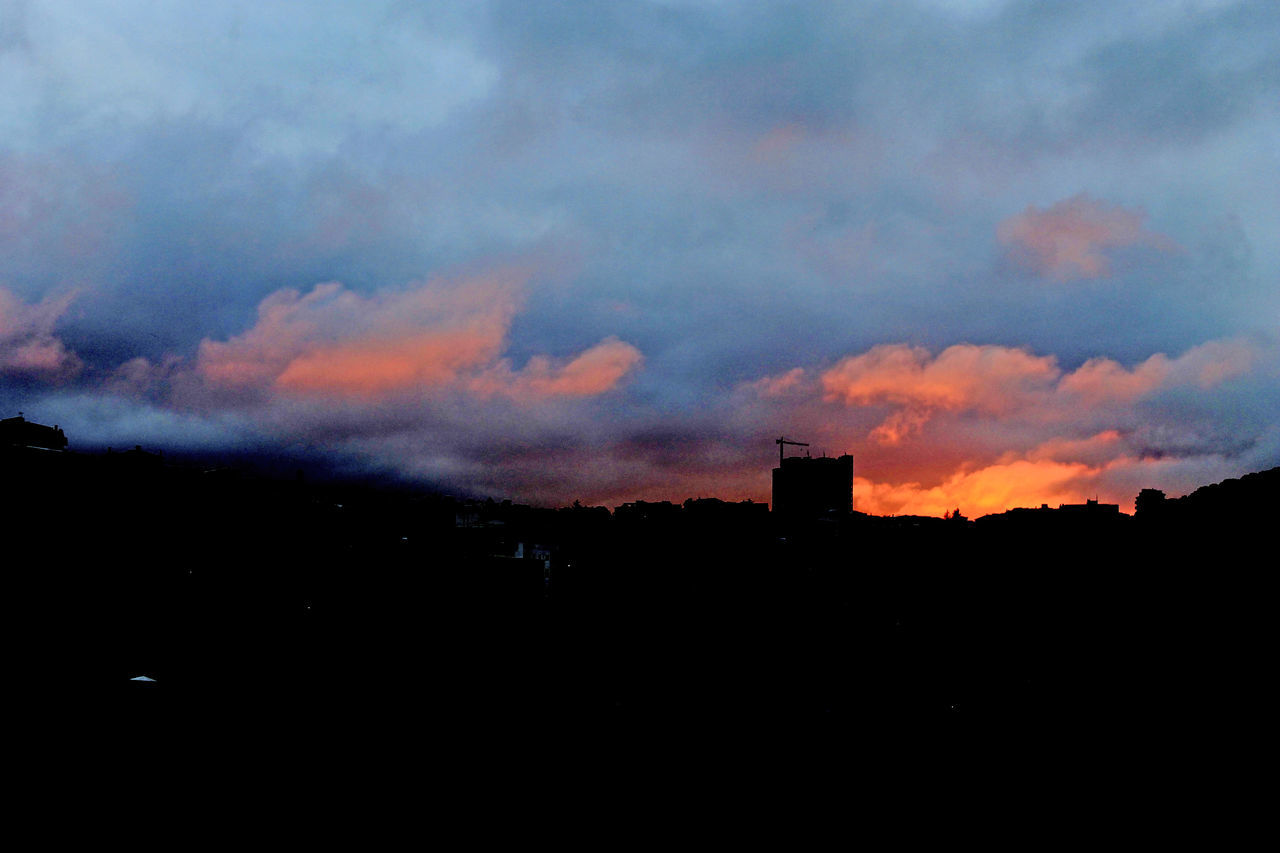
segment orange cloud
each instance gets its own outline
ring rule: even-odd
[[[470,388],[483,395],[505,395],[517,398],[533,398],[557,396],[573,397],[597,395],[611,389],[644,360],[642,354],[633,346],[610,336],[567,362],[558,364],[547,356],[533,356],[522,370],[515,371],[504,361],[471,381]]]
[[[1083,411],[1130,403],[1162,389],[1181,386],[1211,387],[1250,371],[1259,356],[1256,347],[1242,340],[1211,341],[1174,358],[1158,353],[1130,369],[1102,356],[1089,360],[1074,371],[1063,374],[1054,356],[1038,356],[1020,349],[963,344],[950,347],[933,357],[926,349],[902,344],[879,345],[860,355],[846,357],[820,376],[824,402],[840,402],[850,407],[896,406],[869,435],[882,445],[896,445],[917,433],[940,412],[1009,416],[1021,414],[1035,420],[1069,422]],[[796,370],[748,384],[762,397],[769,397],[776,389],[792,387],[802,375]]]
[[[952,410],[976,408],[992,412],[1005,411],[1026,393],[1049,386],[1060,374],[1052,356],[1035,356],[1023,350],[997,346],[954,345],[933,358],[926,349],[899,344],[878,345],[863,355],[845,358],[821,376],[825,398],[852,404],[894,403]]]
[[[909,435],[919,432],[935,410],[976,410],[997,415],[1026,404],[1029,399],[1047,392],[1061,374],[1052,356],[1035,356],[1023,350],[996,346],[955,345],[946,349],[935,358],[924,348],[894,344],[877,346],[862,355],[845,358],[820,376],[825,399],[852,405],[892,404],[904,407],[902,411],[893,414],[871,433],[881,443],[896,444]]]
[[[81,360],[54,335],[54,328],[58,320],[65,312],[75,295],[70,293],[56,298],[47,298],[34,305],[26,304],[7,289],[0,288],[0,372],[32,375],[52,381],[64,379],[78,373],[82,366]]]
[[[954,473],[936,486],[926,487],[916,483],[888,484],[857,478],[854,487],[855,509],[877,515],[911,515],[940,516],[956,507],[970,517],[1003,511],[1010,507],[1080,502],[1085,494],[1091,494],[1100,469],[1077,462],[1060,462],[1046,459],[1034,460],[1023,459]]]
[[[293,359],[274,380],[275,387],[292,391],[315,393],[335,392],[350,396],[375,396],[410,387],[425,388],[442,385],[454,380],[463,370],[488,361],[501,341],[472,330],[462,329],[399,337],[370,337],[312,351]]]
[[[929,413],[920,409],[905,409],[892,414],[870,432],[870,437],[883,445],[898,445],[906,438],[914,434],[919,433],[929,418]]]
[[[797,367],[777,376],[771,377],[765,377],[746,384],[758,395],[767,398],[780,397],[800,387],[805,377],[805,369]]]
[[[1075,371],[1064,377],[1060,385],[1062,391],[1078,396],[1091,403],[1107,401],[1131,401],[1160,387],[1170,378],[1170,361],[1164,354],[1156,354],[1131,370],[1107,358],[1095,358],[1088,361]]]
[[[1234,339],[1207,342],[1190,350],[1172,364],[1172,376],[1184,384],[1194,384],[1202,388],[1211,388],[1231,379],[1245,374],[1255,367],[1260,358],[1260,352],[1256,346],[1245,341]]]
[[[1101,502],[1119,505],[1121,512],[1133,512],[1133,499],[1141,488],[1159,487],[1173,494],[1239,473],[1238,463],[1214,453],[1174,458],[1154,459],[1125,454],[1123,438],[1110,430],[1080,441],[1050,440],[1021,458],[1006,458],[978,467],[963,466],[943,475],[934,486],[912,481],[893,483],[864,476],[854,479],[854,509],[872,514],[939,516],[955,508],[974,518],[1012,508],[1077,503],[1095,497]]]
[[[428,282],[406,291],[377,293],[365,298],[334,283],[319,284],[305,295],[296,290],[281,290],[267,297],[259,306],[257,323],[249,331],[226,342],[202,341],[196,368],[205,379],[221,385],[263,387],[274,384],[283,389],[310,392],[329,390],[344,394],[374,394],[419,383],[434,384],[451,379],[458,371],[496,358],[518,304],[516,273],[507,273],[455,283]]]
[[[1027,453],[1027,459],[1037,462],[1046,460],[1064,462],[1089,462],[1093,464],[1101,464],[1124,453],[1123,436],[1119,430],[1109,429],[1081,439],[1057,437],[1045,441]]]
[[[1105,402],[1129,402],[1164,387],[1192,385],[1207,389],[1247,372],[1257,360],[1258,354],[1254,346],[1242,340],[1209,341],[1190,350],[1173,360],[1159,352],[1130,370],[1109,359],[1097,358],[1088,361],[1075,371],[1063,377],[1058,389],[1066,394],[1093,404]]]
[[[487,395],[499,394],[521,399],[598,394],[614,386],[641,361],[640,352],[630,345],[611,337],[560,365],[544,356],[534,356],[523,370],[514,371],[500,358],[513,317],[518,309],[524,275],[515,270],[454,282],[428,282],[403,291],[360,296],[335,283],[320,284],[304,295],[295,290],[278,291],[260,303],[256,326],[227,342],[202,341],[197,361],[197,373],[214,386],[307,395],[325,395],[360,399],[452,386]]]
[[[1043,210],[1032,206],[997,225],[997,239],[1009,249],[1011,257],[1033,271],[1057,281],[1108,276],[1112,270],[1105,250],[1135,246],[1145,246],[1167,251],[1174,248],[1172,241],[1162,235],[1147,230],[1144,225],[1145,213],[1106,204],[1082,193]]]
[[[633,346],[612,337],[588,349],[562,367],[554,367],[549,359],[539,356],[532,359],[520,377],[539,396],[584,396],[602,393],[612,388],[642,361],[642,354]]]

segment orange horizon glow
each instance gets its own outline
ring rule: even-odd
[[[953,473],[934,486],[913,482],[892,483],[855,475],[852,491],[853,511],[883,517],[910,515],[941,518],[957,509],[970,519],[1021,508],[1057,507],[1064,504],[1081,504],[1096,498],[1100,503],[1118,505],[1122,513],[1130,514],[1137,489],[1131,494],[1104,481],[1105,466],[1091,467],[1082,463],[1066,463],[1043,460],[1021,460]],[[652,481],[619,488],[606,485],[584,490],[577,498],[587,505],[615,507],[634,501],[683,503],[689,499],[714,498],[729,502],[749,501],[772,505],[771,485],[766,468],[744,474],[734,472],[686,477],[675,474],[663,482]],[[572,499],[551,505],[558,506],[572,504]]]

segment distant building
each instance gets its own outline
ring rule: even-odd
[[[687,520],[696,526],[707,527],[760,524],[768,524],[768,505],[748,500],[734,503],[715,498],[690,498],[683,503],[683,512]]]
[[[1100,504],[1097,500],[1087,499],[1085,504],[1061,504],[1058,508],[1058,512],[1073,513],[1086,513],[1094,515],[1119,514],[1119,504]]]
[[[65,449],[68,443],[65,434],[57,425],[51,427],[26,421],[21,411],[18,416],[0,420],[0,446],[12,446],[37,448],[60,451]]]
[[[839,457],[793,457],[781,459],[779,467],[773,469],[772,492],[772,509],[775,516],[790,520],[807,520],[848,517],[852,511],[853,458],[846,454]]]
[[[679,517],[680,506],[667,501],[652,502],[641,500],[624,503],[615,509],[614,517],[621,523],[670,523]]]
[[[1125,523],[1131,520],[1131,516],[1120,512],[1118,504],[1102,504],[1091,498],[1082,504],[1061,504],[1055,509],[1043,504],[1037,508],[1013,508],[997,514],[989,514],[976,520],[982,526],[994,525],[1056,529],[1083,527],[1108,526]]]

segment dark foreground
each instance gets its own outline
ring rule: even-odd
[[[558,544],[549,572],[544,562],[493,556],[490,534],[459,528],[452,503],[367,491],[342,495],[293,483],[118,470],[43,458],[8,468],[25,479],[5,507],[13,600],[31,603],[33,623],[19,651],[37,684],[78,696],[79,701],[165,715],[228,707],[298,723],[442,731],[491,728],[540,736],[599,726],[617,733],[697,728],[775,738],[797,735],[1022,733],[1043,739],[1081,735],[1185,739],[1189,731],[1232,737],[1259,714],[1269,669],[1274,476],[1247,500],[1148,520],[1045,525],[895,524],[871,518],[793,527],[704,519],[696,524],[606,517],[586,511],[543,516]]]

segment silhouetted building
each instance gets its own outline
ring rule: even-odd
[[[1119,514],[1119,504],[1100,504],[1097,500],[1091,499],[1087,499],[1085,504],[1063,504],[1059,505],[1058,511],[1065,513],[1086,513],[1092,515],[1096,515]]]
[[[846,454],[839,457],[793,457],[782,459],[779,467],[773,469],[772,494],[772,508],[774,515],[789,520],[806,520],[847,517],[852,511],[853,458]]]
[[[64,450],[68,443],[64,433],[57,425],[51,427],[26,421],[21,412],[16,417],[0,420],[0,445],[30,447],[57,450]]]
[[[1013,508],[997,514],[990,514],[977,519],[978,524],[989,528],[994,525],[1006,528],[1019,527],[1052,530],[1075,529],[1092,529],[1098,527],[1109,527],[1131,521],[1131,516],[1119,512],[1119,504],[1101,504],[1096,500],[1088,499],[1084,504],[1061,504],[1055,509],[1043,504],[1038,508]]]
[[[687,520],[696,527],[719,527],[739,525],[768,524],[768,505],[754,502],[750,500],[734,503],[715,498],[690,498],[683,503],[683,511]]]
[[[679,517],[680,506],[667,501],[652,502],[641,500],[625,503],[615,509],[614,517],[621,523],[671,523]]]

